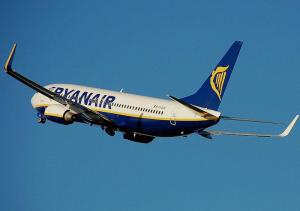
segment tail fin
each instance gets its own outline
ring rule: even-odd
[[[242,41],[235,41],[225,55],[218,64],[204,83],[199,90],[195,93],[189,96],[182,98],[184,102],[214,110],[218,110],[220,104],[226,88],[227,84],[229,80],[236,61],[242,45]]]

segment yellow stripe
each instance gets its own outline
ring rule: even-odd
[[[219,78],[218,76],[218,82],[217,87],[220,93],[220,84],[222,76],[222,73],[220,73],[218,74]]]
[[[218,74],[217,77],[217,88],[219,91],[220,87],[220,77],[221,79],[220,75],[222,74]]]
[[[222,91],[221,92],[222,88],[222,86],[224,78],[224,74],[226,73],[222,73],[221,76],[220,82],[220,86],[219,91],[220,89],[220,95]]]
[[[219,90],[221,96],[222,90],[221,92],[222,88],[221,86],[223,78],[223,74],[222,72],[220,82],[219,87],[220,85]]]
[[[34,109],[42,107],[46,107],[50,105],[48,104],[36,104],[38,105],[32,107],[36,108]]]
[[[220,95],[222,95],[222,92],[224,83],[226,76],[226,72],[224,72],[223,75],[221,86]]]
[[[132,117],[145,119],[156,120],[171,121],[169,120],[182,121],[204,121],[213,120],[217,120],[217,118],[215,117],[209,117],[203,118],[205,117],[191,118],[175,118],[174,120],[174,117],[166,118],[168,117],[160,117],[146,116],[142,116],[139,114],[130,114],[122,112],[113,111],[109,110],[105,110],[100,108],[88,107],[90,109],[94,111],[100,111],[105,113],[116,114],[118,115]],[[39,104],[34,107],[35,108],[46,107],[50,105],[48,104]],[[48,113],[44,115],[48,115],[57,117],[62,118],[62,116],[58,116],[54,114],[50,113]]]

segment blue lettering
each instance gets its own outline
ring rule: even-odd
[[[68,88],[65,89],[65,93],[64,97],[68,98],[68,95],[72,93],[74,90],[70,90],[70,92]]]
[[[116,98],[113,96],[108,96],[106,99],[104,104],[103,107],[103,108],[107,107],[105,106],[108,105],[108,108],[111,109],[111,104]]]
[[[90,107],[92,103],[94,103],[96,108],[98,103],[98,99],[100,96],[100,94],[96,94],[90,101],[89,105]]]
[[[89,93],[88,95],[88,92],[83,92],[79,99],[79,103],[82,104],[82,100],[85,102],[83,102],[86,106],[89,102],[89,100],[91,96],[93,93]]]
[[[64,89],[60,87],[58,87],[54,92],[59,95],[63,92]]]
[[[71,90],[67,88],[65,89],[61,87],[52,87],[49,89],[55,89],[54,93],[61,95],[64,93],[64,97],[68,98],[69,96],[70,98],[70,100],[76,103],[92,106],[93,103],[95,107],[99,107],[111,109],[112,108],[111,106],[112,102],[114,102],[116,98],[115,96],[111,96],[103,95],[101,98],[100,103],[99,100],[101,95],[99,94],[95,94],[92,98],[93,93],[86,92],[86,91],[81,94],[79,89],[75,91],[74,89]],[[71,93],[73,95],[70,97]]]
[[[80,92],[78,89],[77,92],[76,90],[70,99],[72,101],[76,103],[77,103],[79,94]]]
[[[101,100],[99,104],[99,107],[102,107],[102,104],[107,95],[104,95]]]

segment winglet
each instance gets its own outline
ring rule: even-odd
[[[299,115],[296,115],[294,118],[285,130],[280,134],[279,133],[279,137],[284,137],[288,136],[290,132],[294,126],[299,117]]]
[[[4,66],[5,73],[6,72],[8,72],[12,70],[12,68],[11,68],[15,52],[17,45],[15,42],[14,44],[7,60]]]

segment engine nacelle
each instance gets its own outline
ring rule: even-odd
[[[67,108],[65,106],[58,104],[54,104],[56,105],[49,105],[45,110],[44,114],[48,120],[58,123],[67,125],[73,123],[76,119],[76,114],[72,112]]]
[[[134,133],[124,133],[123,138],[131,141],[142,143],[150,143],[155,137],[145,135]]]

